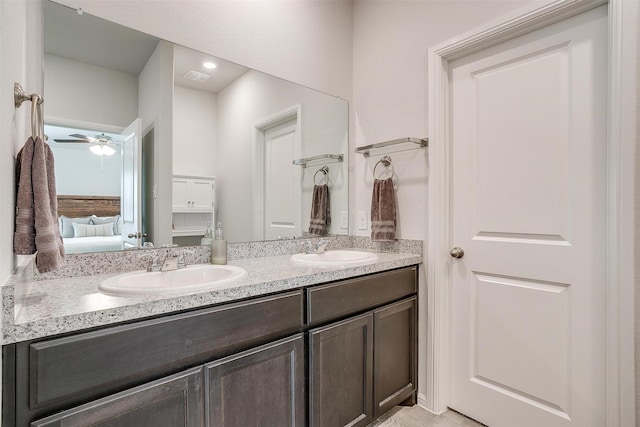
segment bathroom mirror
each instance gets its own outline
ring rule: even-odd
[[[43,0],[44,37],[45,109],[46,132],[55,155],[58,195],[81,197],[73,203],[85,206],[120,197],[121,210],[139,209],[138,230],[147,234],[147,239],[157,246],[169,243],[184,245],[199,244],[207,223],[221,222],[228,242],[242,242],[308,236],[314,185],[328,184],[331,222],[326,231],[330,235],[347,234],[348,184],[348,103],[342,99],[265,74],[186,47],[173,44],[50,1]],[[189,210],[190,206],[180,204],[180,197],[198,193],[194,181],[212,182],[214,207]],[[129,126],[138,119],[140,154],[127,157],[123,141],[132,135]],[[131,176],[140,177],[140,191],[130,188]],[[109,250],[91,246],[78,252]],[[111,215],[98,210],[90,215],[106,217]],[[205,62],[215,63],[215,68],[206,68]],[[198,205],[190,199],[188,205]]]

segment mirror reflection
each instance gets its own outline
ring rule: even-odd
[[[44,0],[45,80],[45,130],[56,159],[56,172],[62,229],[66,223],[85,223],[89,234],[103,232],[114,236],[69,236],[69,230],[62,230],[69,253],[121,249],[152,242],[156,247],[168,244],[199,244],[207,228],[221,221],[226,240],[236,242],[301,237],[313,232],[323,235],[347,234],[348,192],[347,184],[348,104],[344,100],[181,46],[175,45],[105,20]]]

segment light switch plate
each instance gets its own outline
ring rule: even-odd
[[[348,212],[346,211],[341,211],[340,222],[340,227],[343,229],[348,229]]]
[[[367,230],[368,226],[367,217],[367,212],[365,211],[359,211],[358,214],[358,229],[361,230]]]

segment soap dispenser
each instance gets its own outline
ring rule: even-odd
[[[211,264],[227,264],[227,243],[223,236],[222,223],[218,221],[214,234],[214,239],[211,245]]]
[[[211,230],[211,224],[210,222],[206,222],[206,229],[205,234],[201,239],[201,245],[207,245],[207,246],[211,245],[214,239],[213,234]]]

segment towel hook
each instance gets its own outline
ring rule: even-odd
[[[325,179],[329,180],[328,179],[328,174],[329,170],[328,166],[324,165],[324,166],[316,171],[313,178],[314,184],[314,185],[318,185],[316,183],[316,178],[317,174],[321,172],[324,173]]]
[[[375,172],[377,167],[381,164],[385,167],[391,167],[391,175],[392,177],[395,173],[392,163],[392,160],[390,156],[386,155],[374,165],[373,172],[374,179],[376,179],[376,175]]]

